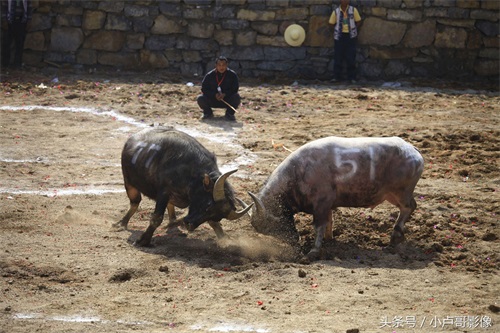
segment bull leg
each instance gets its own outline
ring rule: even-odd
[[[223,230],[219,221],[208,221],[209,224],[214,230],[218,239],[221,239],[227,237]]]
[[[169,218],[169,225],[175,222],[176,218],[175,207],[173,204],[169,203],[168,202],[167,209],[167,210]]]
[[[332,211],[329,215],[328,213],[328,219],[326,227],[326,231],[324,237],[325,240],[333,240],[333,213]]]
[[[152,237],[156,229],[159,227],[163,220],[164,214],[168,204],[168,198],[160,196],[156,201],[155,209],[150,219],[150,224],[146,230],[135,243],[135,245],[142,246],[150,246]]]
[[[169,218],[169,222],[166,228],[167,229],[173,227],[181,222],[176,219],[175,207],[173,204],[169,203],[168,202],[167,209],[168,216]]]
[[[332,214],[331,209],[325,209],[324,213],[318,214],[313,214],[313,223],[316,232],[315,241],[313,249],[307,254],[307,258],[311,260],[315,260],[319,258],[322,242],[325,237],[326,230],[331,225],[332,219]],[[331,231],[330,236],[333,236],[333,233]]]
[[[393,232],[391,236],[390,245],[393,246],[397,245],[401,243],[405,240],[404,233],[404,226],[406,222],[410,217],[412,213],[416,208],[416,201],[412,196],[409,204],[404,206],[400,206],[400,212],[397,220],[394,226]]]
[[[116,231],[127,230],[128,223],[130,219],[136,212],[142,199],[141,194],[137,189],[129,185],[126,185],[126,192],[128,197],[130,201],[130,208],[126,214],[121,220],[111,226]]]

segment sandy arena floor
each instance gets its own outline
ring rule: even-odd
[[[395,85],[372,82],[351,86],[318,82],[258,82],[241,79],[242,104],[234,122],[223,121],[224,110],[216,110],[216,120],[202,122],[195,100],[200,90],[200,80],[192,81],[159,73],[95,73],[91,76],[62,73],[44,74],[28,71],[3,74],[0,88],[0,332],[358,332],[496,332],[500,331],[499,226],[500,204],[500,100],[498,87],[466,87],[444,82],[399,82]],[[326,136],[399,136],[418,147],[426,161],[425,171],[415,191],[418,207],[407,224],[406,241],[395,254],[384,252],[398,210],[389,204],[370,209],[341,208],[334,213],[334,241],[325,243],[321,260],[305,266],[293,259],[287,246],[255,232],[246,216],[236,221],[221,221],[230,239],[219,243],[208,224],[189,234],[182,230],[157,229],[153,248],[138,248],[131,244],[147,226],[154,202],[144,199],[127,232],[112,232],[110,227],[129,209],[120,168],[120,151],[128,136],[153,123],[169,124],[194,136],[217,155],[220,170],[240,169],[229,179],[239,197],[251,203],[247,191],[258,192],[273,169],[292,151],[311,140]],[[314,235],[309,214],[297,214],[296,219],[304,252],[311,248]]]

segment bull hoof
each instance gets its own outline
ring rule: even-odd
[[[167,226],[167,228],[165,228],[165,232],[168,236],[169,235],[177,237],[186,237],[188,236],[184,229],[182,229],[178,226]]]
[[[120,232],[118,231],[123,231],[127,230],[127,226],[123,225],[120,220],[120,222],[119,222],[112,224],[111,229],[111,231]]]
[[[303,256],[297,260],[299,264],[308,265],[311,263],[311,260],[305,255]]]
[[[164,229],[167,230],[177,228],[185,228],[184,224],[182,220],[176,219],[178,220],[170,220],[168,224],[166,225]]]
[[[139,241],[135,241],[133,244],[133,246],[138,247],[152,248],[154,247],[151,242],[147,243],[144,243]]]
[[[313,248],[306,256],[307,258],[310,262],[318,260],[320,257],[320,250],[318,249]]]
[[[223,233],[221,234],[216,234],[217,239],[218,241],[222,241],[231,240],[231,237],[226,234],[227,233]]]
[[[391,245],[388,246],[383,248],[382,251],[386,253],[392,254],[396,254],[397,252],[396,246],[391,244]]]
[[[139,247],[152,247],[151,240],[146,238],[141,237],[133,243],[134,246]]]
[[[405,237],[403,233],[400,232],[395,230],[392,234],[391,236],[390,243],[391,246],[395,246],[405,241]]]

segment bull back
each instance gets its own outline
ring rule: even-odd
[[[187,134],[168,127],[157,127],[145,129],[131,136],[126,142],[122,152],[121,162],[125,182],[134,186],[151,199],[156,199],[159,190],[170,192],[179,198],[188,196],[188,188],[193,179],[203,180],[204,174],[208,174],[214,182],[221,174],[217,166],[215,155],[209,151],[195,139]]]

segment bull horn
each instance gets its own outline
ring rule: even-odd
[[[238,203],[244,208],[248,207],[248,205],[242,200],[236,197],[237,198],[235,198]]]
[[[223,174],[216,180],[213,191],[213,198],[215,202],[221,201],[226,198],[225,197],[224,185],[225,181],[225,180],[232,174],[239,170],[237,169],[226,172],[226,173]]]
[[[248,206],[244,201],[238,198],[235,198],[238,202],[243,208],[247,208]],[[252,211],[250,210],[249,209],[248,213],[251,218],[252,216]],[[251,205],[253,206],[254,204],[252,203]]]
[[[256,214],[261,217],[265,216],[266,212],[266,210],[261,200],[254,194],[250,192],[248,192],[254,201],[256,209]]]
[[[254,203],[247,205],[243,203],[245,207],[241,211],[237,212],[233,210],[231,210],[231,211],[226,218],[226,219],[230,220],[234,220],[238,219],[247,213],[251,209],[254,204]],[[243,202],[239,200],[238,200],[241,204]]]

